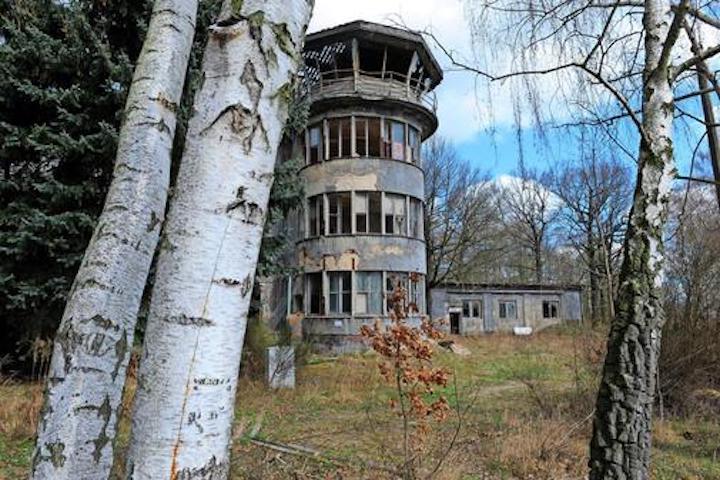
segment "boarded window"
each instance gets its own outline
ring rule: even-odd
[[[328,272],[329,284],[329,313],[339,314],[340,313],[351,314],[351,272]]]
[[[305,275],[306,283],[306,296],[308,300],[307,313],[312,314],[323,314],[323,302],[322,273],[309,273]]]
[[[307,163],[310,164],[319,163],[323,159],[322,130],[321,125],[319,124],[308,129]]]
[[[390,194],[386,194],[384,207],[385,217],[385,233],[387,234],[406,235],[406,199],[404,195]]]
[[[558,318],[559,302],[557,301],[543,301],[542,305],[543,313],[543,318]]]
[[[355,313],[360,314],[378,314],[382,313],[382,272],[356,272],[355,277],[356,281],[355,296]]]
[[[329,216],[328,221],[328,230],[329,234],[346,234],[351,233],[351,223],[350,192],[332,193],[327,195],[328,201]]]
[[[359,192],[355,194],[355,199],[356,233],[381,233],[381,192]]]
[[[324,222],[323,199],[323,195],[317,195],[308,198],[308,235],[312,237],[324,235]]]
[[[499,317],[502,319],[517,319],[517,314],[516,301],[499,301]]]

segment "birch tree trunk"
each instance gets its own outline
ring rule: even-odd
[[[196,97],[177,183],[177,192],[172,200],[160,252],[133,415],[133,427],[127,470],[129,479],[225,479],[229,471],[229,450],[237,377],[256,265],[277,152],[299,64],[303,40],[313,3],[306,0],[226,0],[218,22],[211,27],[203,62],[204,80]]]
[[[652,409],[655,398],[658,359],[664,315],[660,293],[664,249],[662,238],[674,173],[673,150],[671,136],[673,113],[672,71],[664,53],[675,41],[670,33],[671,5],[669,0],[646,0],[643,21],[645,32],[645,56],[642,129],[644,137],[640,144],[638,174],[625,244],[625,254],[621,271],[616,313],[608,341],[608,350],[597,400],[590,456],[591,479],[642,480],[649,478]]]
[[[44,406],[41,415],[31,477],[35,479],[69,480],[108,479],[112,462],[118,410],[142,294],[157,243],[165,209],[169,180],[171,151],[176,123],[176,109],[181,97],[193,37],[197,5],[197,0],[156,0],[143,48],[138,59],[126,104],[119,140],[114,174],[104,207],[71,290],[55,342]]]

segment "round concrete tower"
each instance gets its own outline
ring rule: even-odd
[[[363,21],[357,21],[307,35],[304,55],[306,81],[310,88],[311,107],[307,130],[302,141],[305,163],[299,173],[306,195],[296,252],[298,265],[303,272],[295,285],[293,305],[304,312],[303,335],[336,352],[354,348],[361,325],[386,316],[391,307],[386,294],[399,282],[408,290],[408,303],[417,305],[418,313],[425,314],[426,253],[423,226],[424,180],[420,144],[437,129],[434,89],[442,79],[442,71],[421,36],[404,30]]]

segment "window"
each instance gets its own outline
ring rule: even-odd
[[[406,216],[405,207],[406,199],[404,195],[390,194],[385,194],[385,201],[384,209],[385,215],[385,233],[389,234],[406,235]]]
[[[367,118],[368,134],[368,156],[373,157],[381,157],[381,152],[382,137],[381,132],[381,122],[380,118]]]
[[[356,141],[356,154],[359,156],[364,157],[368,156],[368,133],[369,119],[365,117],[355,117]]]
[[[397,288],[402,288],[405,292],[407,301],[407,274],[396,272],[387,272],[386,277],[386,295],[387,313],[392,312],[395,306],[395,302],[393,300],[393,294]]]
[[[340,148],[339,157],[351,157],[352,153],[351,143],[352,135],[352,126],[351,128],[352,120],[351,116],[340,120],[341,124],[340,131]]]
[[[307,163],[310,164],[319,163],[323,157],[322,134],[321,125],[315,125],[308,129],[307,140],[308,145],[307,150]]]
[[[329,313],[340,313],[351,314],[351,272],[328,272],[329,284]]]
[[[337,234],[344,234],[351,233],[350,192],[346,192],[344,193],[332,193],[327,195],[328,201],[329,216],[328,221],[328,232],[330,235]]]
[[[308,235],[311,237],[324,235],[324,220],[323,195],[317,195],[308,198],[308,220],[309,218]]]
[[[410,198],[410,236],[414,238],[423,238],[423,211],[422,202],[415,198]]]
[[[384,142],[384,149],[383,156],[386,158],[391,158],[397,160],[405,160],[405,151],[406,147],[405,134],[405,124],[400,122],[386,119],[385,121]]]
[[[378,314],[382,313],[382,272],[356,272],[355,277],[355,313],[360,314]]]
[[[422,275],[415,273],[411,273],[409,277],[408,292],[408,299],[412,313],[423,313],[425,304],[424,297],[425,290],[424,283],[424,279]]]
[[[322,273],[309,273],[305,275],[306,281],[306,297],[308,298],[307,313],[312,314],[323,314],[323,298],[322,277]]]
[[[360,192],[355,194],[356,198],[355,203],[356,233],[382,233],[381,216],[382,218],[381,205],[381,192]]]
[[[463,302],[463,317],[468,318],[482,318],[482,301],[476,300],[467,300]]]
[[[517,319],[516,301],[499,301],[499,317],[502,319]]]
[[[340,157],[340,144],[341,120],[337,118],[328,119],[328,159],[332,159]]]
[[[408,146],[409,154],[409,160],[415,164],[419,164],[420,162],[421,140],[419,131],[415,127],[409,126]]]
[[[559,302],[557,301],[543,301],[542,305],[543,313],[543,318],[558,318]]]

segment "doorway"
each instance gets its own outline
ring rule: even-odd
[[[458,312],[450,312],[450,333],[459,335],[460,333],[460,313]]]

